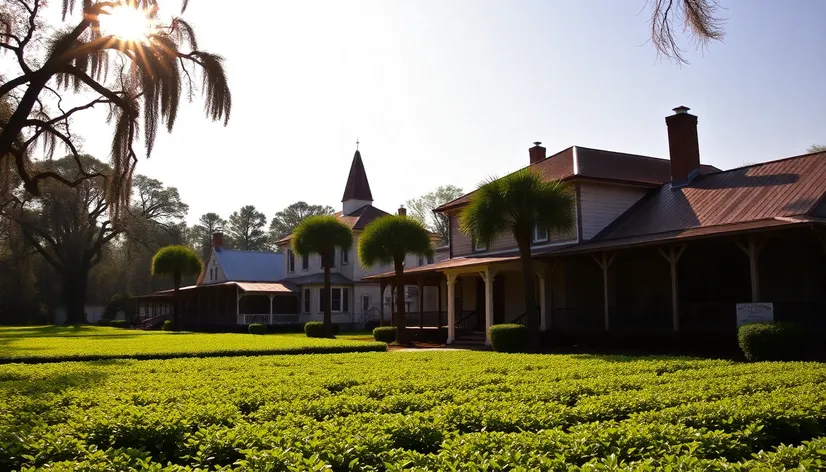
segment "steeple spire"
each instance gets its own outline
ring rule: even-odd
[[[349,173],[342,200],[344,214],[348,214],[365,205],[373,203],[373,198],[360,152],[357,148],[355,152]]]

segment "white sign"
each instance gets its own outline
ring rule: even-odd
[[[737,319],[737,327],[741,326],[745,324],[759,322],[773,322],[773,303],[739,303],[736,305]]]

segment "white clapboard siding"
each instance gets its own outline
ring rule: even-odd
[[[580,183],[580,192],[582,227],[582,234],[584,241],[592,238],[631,207],[635,203],[646,194],[646,189],[619,185]]]

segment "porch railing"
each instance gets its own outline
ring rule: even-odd
[[[509,321],[509,323],[515,324],[519,324],[523,326],[527,326],[528,323],[527,312],[524,312],[524,313],[513,319],[513,320]],[[540,307],[537,307],[536,316],[538,322],[540,320],[538,320],[540,309]]]
[[[299,314],[242,314],[238,316],[238,324],[247,325],[255,323],[274,325],[275,324],[294,324],[299,322]]]
[[[479,328],[479,316],[478,312],[474,310],[461,316],[456,322],[454,326],[457,329],[471,330]]]

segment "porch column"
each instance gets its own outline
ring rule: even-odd
[[[240,318],[240,300],[241,296],[239,292],[238,286],[236,284],[236,323],[239,324],[238,321],[239,316]],[[242,324],[244,323],[239,323]]]
[[[455,339],[455,325],[456,321],[455,304],[455,288],[456,274],[446,274],[447,279],[446,283],[447,287],[447,327],[448,331],[447,344],[453,343]]]
[[[763,248],[765,240],[759,240],[754,236],[749,236],[745,243],[738,241],[735,242],[741,250],[749,257],[750,268],[751,300],[754,303],[760,301],[759,280],[759,255]]]
[[[386,281],[382,278],[380,281],[380,295],[379,299],[380,307],[380,325],[384,327],[384,295],[387,285]]]
[[[603,284],[604,306],[604,330],[608,331],[610,327],[609,307],[608,272],[616,254],[601,253],[602,254],[592,256],[600,267],[602,268],[603,274]]]
[[[441,288],[442,284],[440,279],[437,285],[437,328],[441,328],[442,324],[442,302],[441,304],[442,296],[441,298],[442,292]]]
[[[671,246],[666,251],[661,248],[659,250],[660,254],[669,262],[670,266],[672,301],[672,328],[674,332],[679,332],[679,315],[678,292],[677,275],[676,270],[677,264],[687,246],[683,245],[678,250]]]
[[[390,322],[390,326],[396,326],[395,313],[395,284],[390,283],[390,314],[391,318]]]
[[[269,317],[269,323],[272,324],[273,324],[273,303],[274,295],[270,294],[269,297],[270,304]]]
[[[495,273],[487,266],[484,271],[478,272],[484,281],[485,301],[485,341],[486,345],[490,345],[490,333],[493,322],[493,308],[492,304],[493,298],[493,280]]]
[[[420,276],[417,280],[418,286],[418,309],[419,313],[420,329],[422,329],[424,325],[424,313],[423,309],[424,299],[423,292],[424,286],[424,282],[423,277]]]

